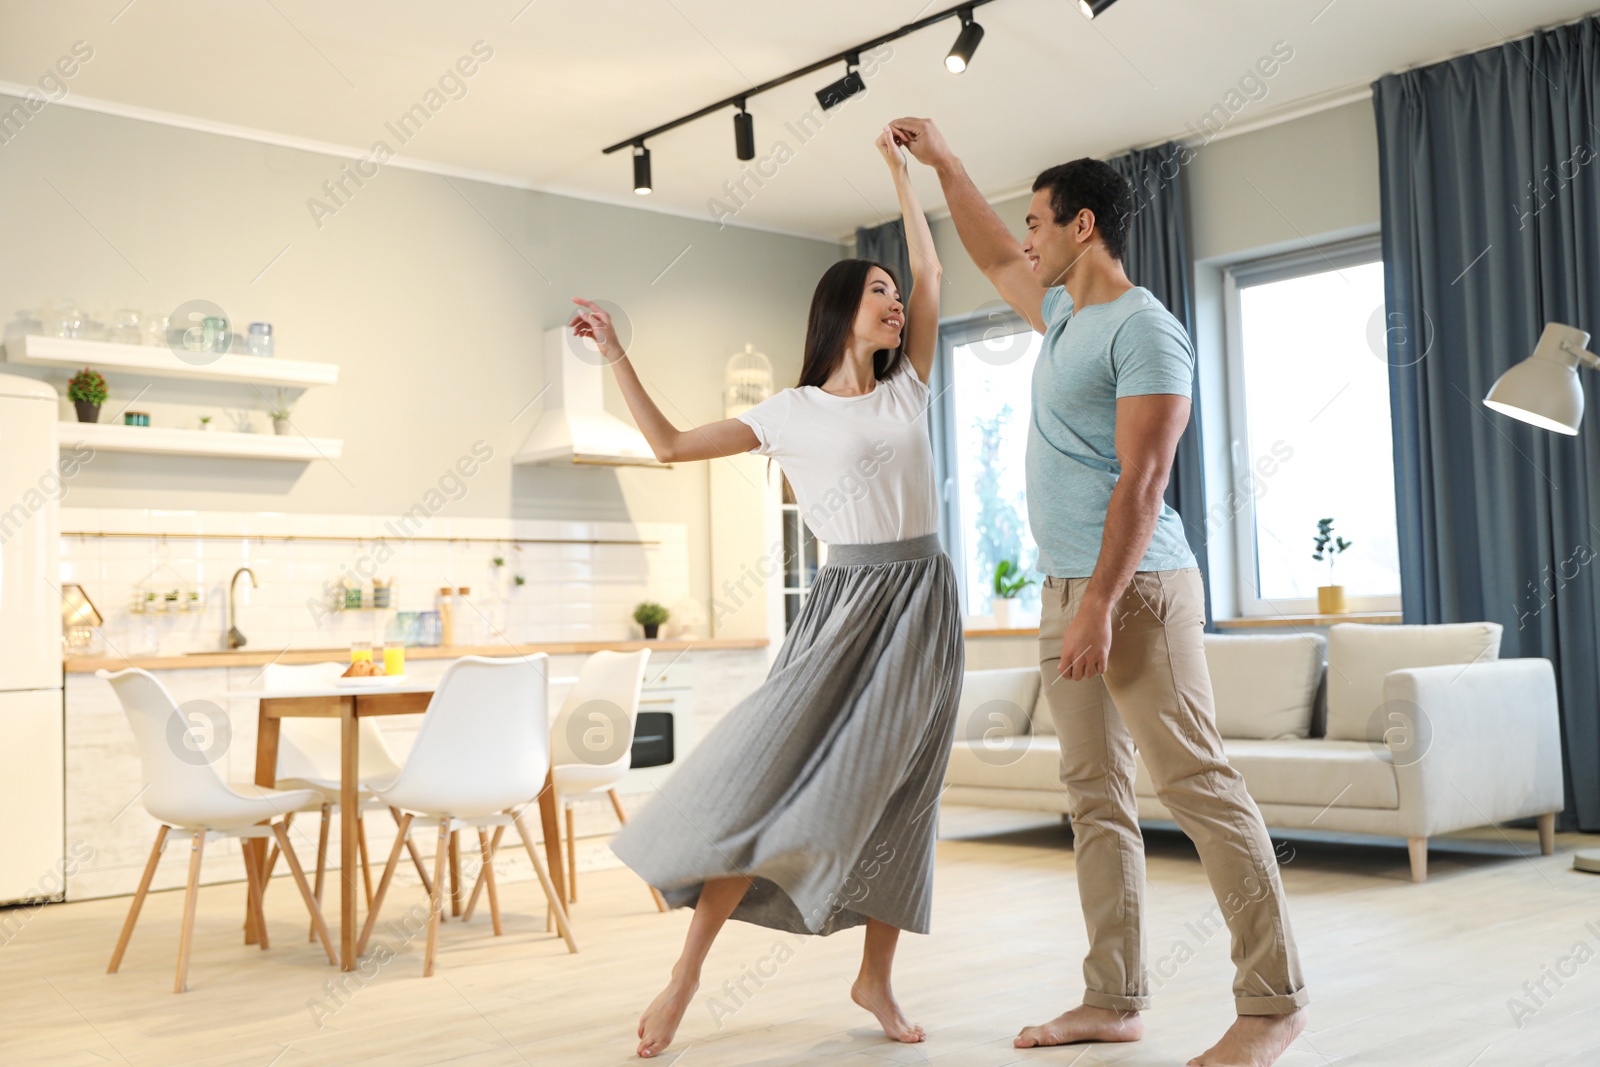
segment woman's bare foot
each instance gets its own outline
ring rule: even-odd
[[[1138,1012],[1126,1012],[1086,1005],[1080,1005],[1042,1025],[1025,1027],[1013,1041],[1016,1048],[1030,1048],[1082,1042],[1128,1042],[1140,1040],[1143,1035],[1143,1022]]]
[[[646,1058],[654,1057],[669,1046],[698,986],[698,981],[681,977],[675,972],[665,989],[652,1001],[641,1017],[637,1031],[640,1040],[636,1055]]]
[[[896,1041],[911,1043],[922,1042],[926,1036],[922,1027],[909,1022],[896,1002],[888,981],[869,976],[864,973],[856,979],[851,989],[851,997],[854,1002],[874,1015],[887,1036]]]
[[[1289,1015],[1241,1015],[1214,1046],[1189,1062],[1187,1067],[1271,1067],[1306,1027],[1308,1016],[1307,1009],[1301,1008]]]

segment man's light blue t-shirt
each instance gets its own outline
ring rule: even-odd
[[[1053,578],[1078,578],[1091,576],[1100,552],[1111,493],[1122,470],[1114,449],[1117,399],[1158,393],[1191,397],[1196,357],[1186,330],[1146,288],[1135,287],[1109,303],[1090,305],[1077,314],[1064,287],[1049,288],[1043,301],[1044,338],[1033,374],[1031,412],[1026,455],[1026,485],[1030,528],[1040,549],[1040,569]],[[1138,567],[1141,572],[1196,566],[1178,514],[1164,502],[1148,549]]]

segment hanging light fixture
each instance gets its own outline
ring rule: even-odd
[[[633,158],[634,186],[634,192],[639,195],[648,195],[652,192],[650,154],[649,149],[640,142],[635,144]]]
[[[1600,358],[1585,350],[1591,335],[1574,327],[1552,322],[1547,324],[1532,355],[1513,366],[1500,376],[1482,402],[1492,409],[1535,426],[1567,435],[1578,434],[1584,410],[1584,395],[1578,377],[1578,366],[1600,369]]]
[[[754,160],[756,154],[753,117],[746,109],[746,103],[742,98],[738,103],[739,111],[733,116],[736,150],[736,157],[742,161]]]
[[[847,72],[844,77],[820,90],[815,94],[818,101],[825,111],[840,105],[850,98],[866,90],[865,82],[857,69],[859,62],[859,53],[850,53],[846,58]]]
[[[1079,9],[1086,19],[1092,20],[1111,6],[1117,0],[1078,0]]]
[[[962,8],[959,14],[962,24],[961,30],[945,60],[946,69],[951,73],[958,74],[965,72],[984,34],[984,28],[975,21],[970,8]]]

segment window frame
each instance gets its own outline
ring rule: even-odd
[[[1332,244],[1308,247],[1287,253],[1239,262],[1223,268],[1223,294],[1229,485],[1238,485],[1252,473],[1254,457],[1248,454],[1249,433],[1244,384],[1241,289],[1382,261],[1381,235],[1374,234]],[[1316,597],[1267,600],[1259,596],[1255,495],[1248,494],[1232,516],[1237,615],[1247,618],[1321,614]],[[1403,597],[1399,593],[1385,596],[1346,596],[1348,613],[1400,612]]]
[[[954,399],[952,395],[954,349],[960,346],[982,340],[997,331],[1005,335],[1020,333],[1037,333],[1023,317],[1002,302],[996,301],[967,314],[942,320],[939,325],[938,344],[929,384],[932,392],[930,424],[934,455],[934,471],[939,503],[939,520],[945,549],[951,560],[958,589],[964,601],[969,587],[964,532],[960,521],[959,464],[955,442],[957,434]],[[985,617],[989,608],[964,603],[964,614],[968,617]]]

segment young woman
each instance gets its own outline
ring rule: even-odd
[[[597,304],[582,299],[570,326],[606,354],[636,421],[661,461],[680,462],[753,452],[778,459],[810,528],[829,546],[827,559],[764,684],[730,711],[611,845],[616,854],[675,905],[696,910],[669,982],[640,1018],[638,1056],[655,1057],[669,1046],[696,990],[710,945],[729,917],[805,936],[866,925],[863,959],[850,993],[896,1041],[921,1042],[925,1032],[905,1019],[891,991],[891,967],[899,932],[929,930],[937,806],[953,733],[964,658],[958,600],[950,562],[939,546],[931,448],[925,418],[937,328],[940,268],[899,147],[887,128],[876,144],[894,174],[915,284],[906,312],[892,271],[866,260],[842,260],[824,273],[811,303],[800,382],[736,417],[688,430],[674,428],[650,399]]]

